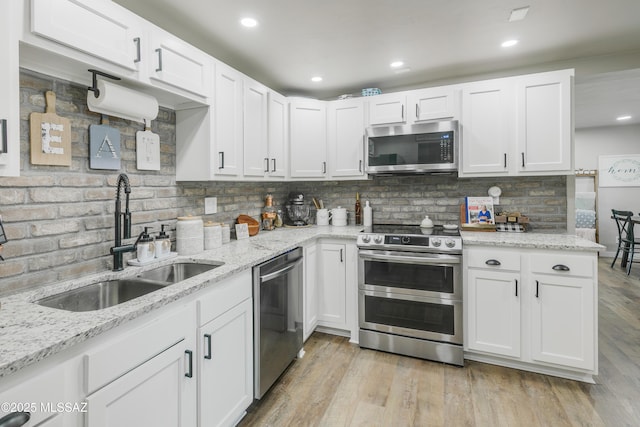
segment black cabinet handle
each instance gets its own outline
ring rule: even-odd
[[[552,267],[553,270],[558,271],[570,271],[570,269],[568,266],[561,264],[557,264]]]
[[[158,72],[162,71],[162,49],[160,48],[155,49],[155,50],[158,54],[158,68],[154,71]]]
[[[495,266],[500,266],[501,264],[498,260],[492,259],[490,259],[485,262],[486,265]]]
[[[504,153],[504,166],[506,169],[507,165],[507,153]]]
[[[419,104],[416,104],[416,120],[420,119],[419,118]]]
[[[0,125],[1,129],[0,130],[2,138],[2,141],[0,147],[0,153],[7,153],[8,151],[7,130],[7,119],[1,119],[0,121]]]
[[[212,338],[210,334],[205,334],[204,337],[206,341],[206,345],[207,351],[204,357],[204,359],[208,359],[208,360],[212,359],[212,349],[211,344],[212,346],[211,340]]]
[[[185,354],[188,358],[188,370],[185,374],[185,377],[190,378],[194,377],[193,376],[193,352],[190,350],[185,350]]]
[[[362,167],[363,165],[363,161],[361,160],[359,160],[359,172],[362,173],[363,171]]]
[[[539,298],[539,282],[540,281],[536,280],[536,288],[535,297],[538,298]]]
[[[137,63],[141,61],[141,48],[140,39],[141,38],[137,37],[133,39],[133,40],[136,45],[136,58],[134,59],[134,63]]]
[[[219,169],[224,169],[224,152],[219,152]]]
[[[521,152],[522,166],[523,167],[525,167],[525,156],[524,152]]]
[[[343,249],[340,249],[340,261],[342,264],[343,260]]]
[[[270,161],[272,161],[272,172],[276,172],[276,159],[274,158]]]
[[[19,427],[25,425],[30,419],[30,412],[13,412],[7,415],[6,415],[0,419],[0,427]]]
[[[326,174],[327,170],[326,165],[326,161],[322,162],[322,173],[325,174]]]
[[[269,158],[264,158],[265,165],[265,169],[264,172],[267,173],[269,172]]]
[[[519,280],[515,279],[515,296],[518,297],[518,281]]]

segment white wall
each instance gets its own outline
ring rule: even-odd
[[[579,129],[575,129],[575,169],[598,170],[598,156],[603,155],[634,154],[640,155],[640,125],[619,126]],[[599,187],[598,192],[598,223],[600,243],[608,247],[601,255],[611,257],[615,254],[617,231],[614,222],[611,218],[611,209],[626,210],[632,211],[636,214],[640,214],[640,187]]]

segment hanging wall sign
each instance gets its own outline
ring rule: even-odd
[[[636,186],[640,187],[640,154],[634,155],[623,155],[599,156],[599,187],[632,187]]]
[[[45,95],[46,101],[46,113],[40,113],[33,112],[30,116],[30,137],[31,159],[31,164],[70,166],[72,161],[71,144],[71,127],[69,119],[61,117],[56,114],[56,97],[55,93],[51,91],[47,91]]]
[[[104,125],[90,125],[89,130],[89,138],[90,148],[89,152],[90,158],[89,167],[92,169],[117,170],[121,169],[121,153],[120,134],[118,130],[109,126]]]

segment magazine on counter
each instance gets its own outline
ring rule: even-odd
[[[465,197],[466,209],[466,220],[468,224],[494,224],[493,198],[489,196],[482,197]]]

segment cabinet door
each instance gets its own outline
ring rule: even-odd
[[[267,101],[268,89],[264,86],[252,80],[245,79],[244,84],[244,100],[243,105],[244,109],[243,122],[244,156],[244,176],[264,177],[269,171],[270,164],[268,156],[267,131]]]
[[[304,320],[303,331],[303,340],[306,340],[314,331],[318,323],[318,291],[317,287],[318,277],[317,245],[314,244],[304,248],[304,282],[303,289],[304,311],[303,316]]]
[[[326,108],[324,101],[292,101],[290,105],[290,174],[292,178],[317,177],[325,177],[327,172]]]
[[[214,63],[212,58],[208,55],[171,34],[154,26],[150,31],[150,48],[148,54],[149,59],[144,59],[148,64],[148,71],[150,78],[158,82],[165,83],[179,89],[187,91],[205,98],[211,96],[213,83],[213,71]]]
[[[140,58],[138,54],[142,37],[141,30],[144,23],[132,13],[114,3],[97,0],[31,0],[32,11],[31,32],[86,53],[111,62],[128,70],[136,70]]]
[[[346,329],[347,325],[346,312],[346,268],[345,264],[346,254],[346,248],[344,244],[324,243],[319,243],[318,299],[318,316],[319,324],[326,326]]]
[[[215,137],[216,153],[214,153],[215,163],[215,174],[220,175],[227,175],[236,176],[241,175],[242,149],[243,140],[242,105],[243,94],[242,89],[242,75],[235,70],[221,63],[216,63],[215,96]]]
[[[287,131],[288,127],[287,118],[287,99],[283,96],[271,91],[268,93],[268,145],[269,167],[269,175],[273,177],[278,177],[285,178],[287,170],[286,167],[287,164],[285,155],[287,143]]]
[[[406,96],[403,92],[402,94],[397,94],[379,95],[370,97],[368,102],[369,110],[369,125],[377,125],[397,123],[402,125],[406,120]]]
[[[327,124],[328,132],[330,177],[343,177],[364,176],[364,105],[361,99],[342,101],[334,101],[329,104]]]
[[[510,127],[512,104],[511,85],[505,80],[496,80],[475,84],[465,85],[462,90],[462,140],[461,144],[462,162],[462,173],[485,173],[490,172],[492,176],[499,175],[506,175],[509,170],[508,158],[510,154]]]
[[[572,150],[572,71],[564,71],[538,74],[517,79],[516,85],[517,95],[517,116],[518,172],[529,172],[548,171],[573,173]]]
[[[3,3],[3,11],[0,15],[0,51],[4,59],[0,64],[0,176],[19,176],[20,170],[20,128],[19,118],[20,110],[19,105],[20,101],[19,86],[19,42],[18,27],[21,3],[10,1]]]
[[[533,276],[532,287],[532,315],[531,356],[534,361],[546,362],[571,367],[591,370],[595,369],[595,357],[596,349],[594,341],[596,334],[596,316],[597,310],[594,303],[594,279],[539,274]]]
[[[433,88],[413,91],[408,94],[409,99],[408,103],[410,110],[408,113],[412,122],[416,123],[425,121],[457,118],[457,98],[456,100],[457,91],[450,87],[444,87],[440,88]]]
[[[153,426],[160,427],[191,426],[196,425],[196,378],[193,347],[187,348],[182,341],[86,398],[89,410],[86,416],[86,427],[105,426],[118,427],[125,426]]]
[[[208,427],[234,425],[253,401],[253,326],[252,313],[253,307],[251,299],[247,299],[202,327],[200,331],[202,350],[199,354],[200,360],[199,407],[199,425]]]
[[[508,356],[519,357],[521,352],[520,337],[521,302],[520,275],[514,272],[496,271],[480,269],[469,269],[465,308],[467,313],[465,326],[468,338],[467,343],[468,349]]]

